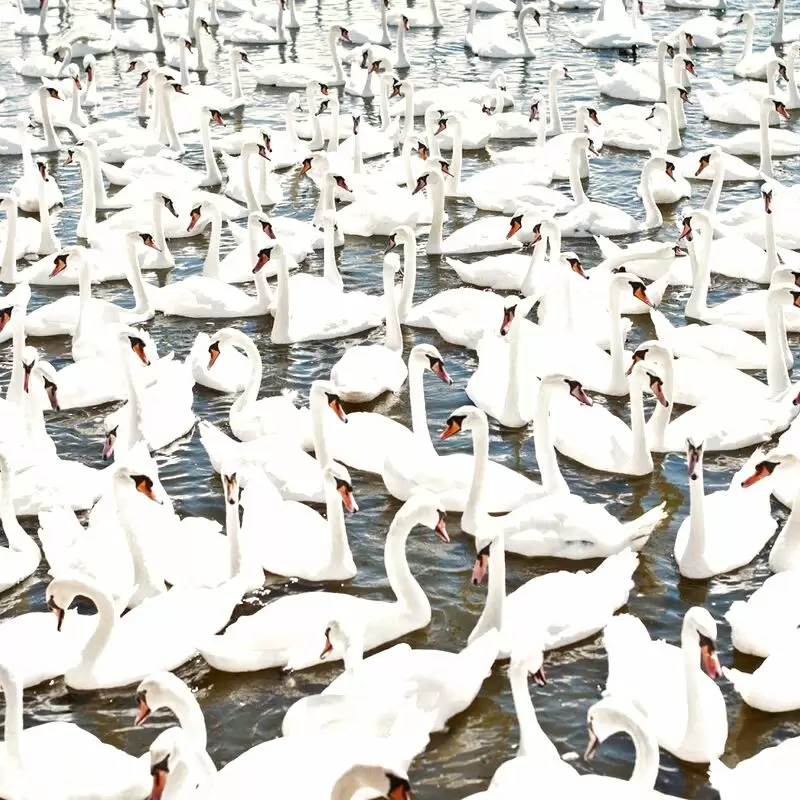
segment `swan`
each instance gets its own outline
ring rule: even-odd
[[[253,317],[266,315],[272,300],[272,293],[261,270],[263,260],[259,259],[253,268],[257,293],[255,297],[217,277],[205,274],[186,278],[160,287],[147,286],[147,297],[153,308],[165,314],[190,318],[212,318]],[[221,217],[216,206],[204,201],[191,212],[199,219],[204,213],[212,219],[212,244],[218,244],[221,225]],[[208,257],[211,261],[218,260],[218,252],[210,251]]]
[[[333,800],[351,800],[366,791],[370,796],[380,795],[398,800],[411,800],[411,790],[405,772],[412,759],[427,746],[428,737],[423,730],[428,716],[409,708],[400,724],[383,737],[351,736],[345,746],[339,736],[319,734],[309,739],[274,738],[261,743],[244,752],[217,773],[209,768],[207,754],[200,753],[180,727],[172,727],[162,732],[150,746],[149,761],[152,777],[152,799],[158,800],[167,789],[171,796],[186,796],[186,791],[229,796],[247,796],[259,774],[268,792],[279,794],[288,793],[293,786],[309,796],[329,797]],[[311,744],[317,752],[314,770],[307,770],[300,779],[295,766]],[[357,759],[367,764],[354,763],[353,752],[358,753]],[[382,764],[394,764],[391,769]]]
[[[403,344],[394,291],[394,275],[400,268],[400,258],[392,253],[384,257],[383,275],[384,297],[387,303],[385,340],[382,345],[372,344],[350,347],[331,369],[331,381],[336,388],[336,392],[344,402],[359,403],[369,402],[386,392],[399,392],[407,377],[407,368],[402,356]]]
[[[470,47],[475,55],[483,58],[496,59],[529,58],[537,58],[537,53],[532,47],[525,31],[525,23],[530,16],[539,26],[541,14],[532,4],[523,8],[517,19],[517,30],[518,38],[516,39],[493,29],[485,38],[473,35],[470,42]]]
[[[547,785],[559,785],[574,780],[577,774],[575,768],[562,758],[554,744],[541,727],[528,688],[528,675],[532,675],[537,686],[545,686],[547,682],[543,665],[544,656],[541,645],[532,641],[523,646],[515,646],[511,656],[508,672],[509,681],[519,728],[519,748],[515,757],[501,764],[496,770],[486,791],[469,796],[463,800],[476,800],[487,795],[501,794],[506,795],[521,793],[531,780],[544,780]]]
[[[510,231],[508,220],[503,217],[493,216],[474,221],[456,230],[443,240],[443,231],[445,188],[444,179],[441,173],[433,171],[420,176],[413,191],[414,194],[427,188],[432,196],[433,210],[433,217],[426,247],[427,255],[455,255],[499,251],[519,248],[521,240],[517,235],[521,228],[521,215],[516,215],[512,218]]]
[[[58,89],[51,86],[42,86],[36,92],[42,113],[43,139],[31,138],[27,133],[21,134],[21,119],[14,129],[6,128],[0,128],[0,155],[23,155],[23,140],[24,135],[32,153],[50,153],[62,151],[63,147],[52,120],[48,99],[64,101]],[[25,128],[28,122],[26,117]]]
[[[417,90],[410,81],[403,81],[403,93],[406,99],[398,102],[392,106],[390,113],[394,116],[405,114],[407,104],[413,108],[413,116],[423,116],[429,107],[433,106],[444,111],[448,111],[470,102],[481,102],[487,94],[491,95],[494,89],[499,89],[503,94],[504,107],[515,105],[513,98],[507,91],[507,80],[503,69],[496,69],[487,82],[466,81],[453,85],[447,85]]]
[[[474,455],[458,453],[441,456],[416,442],[415,446],[387,454],[382,473],[383,481],[390,493],[398,499],[405,499],[421,488],[437,492],[441,503],[449,510],[464,511],[473,507],[476,489],[475,474],[484,475],[488,488],[487,512],[501,512],[511,510],[524,501],[542,495],[542,487],[515,471],[490,460],[487,449]],[[471,421],[475,415],[485,415],[483,411],[472,406],[465,406],[449,417],[447,427],[439,438],[448,438],[459,431],[467,418]]]
[[[133,309],[127,309],[111,302],[91,297],[91,285],[90,264],[79,252],[75,254],[78,261],[79,279],[79,294],[66,296],[38,308],[27,316],[26,331],[29,335],[38,336],[75,335],[81,306],[89,305],[93,316],[105,324],[124,323],[131,325],[151,319],[155,313],[144,285],[136,251],[137,243],[141,242],[140,234],[132,230],[125,238],[129,270],[128,277],[137,302]],[[63,254],[56,262],[52,273],[56,275],[67,267],[67,259]]]
[[[0,549],[0,591],[4,591],[27,579],[37,568],[41,559],[41,551],[36,543],[21,526],[17,520],[13,505],[14,489],[13,490],[14,478],[13,470],[0,445],[0,517],[8,546]]]
[[[321,469],[327,516],[322,516],[302,503],[287,500],[276,507],[267,506],[270,519],[269,529],[261,534],[259,548],[261,566],[269,573],[316,582],[349,580],[355,576],[357,571],[347,537],[343,508],[352,514],[359,510],[353,492],[352,482],[348,471],[339,464],[329,461]],[[251,481],[247,490],[254,492],[258,491],[257,484]],[[264,505],[262,493],[258,499]]]
[[[489,673],[497,655],[498,634],[494,629],[458,653],[429,649],[413,649],[402,643],[369,658],[363,659],[363,636],[359,625],[351,620],[332,619],[325,630],[323,656],[337,647],[344,653],[345,671],[319,694],[302,698],[287,709],[282,724],[282,734],[288,737],[306,736],[318,731],[344,734],[373,729],[378,736],[403,715],[404,708],[409,703],[430,714],[430,732],[446,730],[447,720],[471,706]]]
[[[721,193],[723,181],[744,181],[761,180],[760,170],[734,155],[725,152],[719,147],[715,145],[709,149],[695,152],[679,158],[672,158],[682,174],[686,175],[691,180],[712,181],[712,186],[719,175],[719,192]],[[709,197],[715,196],[716,190],[712,187]]]
[[[635,751],[633,771],[627,781],[614,777],[590,774],[581,775],[575,785],[580,792],[584,792],[598,798],[616,798],[622,796],[640,797],[654,800],[669,796],[653,790],[659,771],[659,757],[658,742],[648,718],[627,698],[613,696],[605,697],[590,707],[587,716],[589,741],[583,757],[587,761],[593,760],[601,744],[616,733],[626,733],[631,737]]]
[[[774,44],[792,43],[800,39],[800,20],[796,19],[785,24],[785,5],[784,0],[774,0],[773,8],[777,10],[775,25],[770,41]]]
[[[243,351],[249,365],[249,377],[246,387],[230,408],[229,423],[234,435],[242,441],[248,441],[266,435],[279,435],[295,441],[302,449],[310,449],[310,419],[308,410],[297,408],[291,394],[282,394],[257,400],[262,381],[262,363],[261,356],[253,340],[246,334],[234,328],[226,327],[218,331],[213,337],[208,350],[209,373],[213,372],[220,356],[225,351],[233,348]],[[329,401],[334,411],[343,419],[344,415],[338,400]]]
[[[106,441],[103,452],[106,459],[112,455],[114,443],[118,437],[125,441],[137,431],[152,453],[160,450],[190,432],[194,427],[196,419],[192,410],[194,381],[189,363],[171,363],[171,370],[161,372],[157,380],[143,391],[136,385],[135,378],[131,371],[128,348],[132,348],[146,367],[150,365],[139,331],[124,324],[106,328],[102,333],[115,336],[118,352],[121,357],[128,391],[128,402],[104,418],[103,424],[106,432]]]
[[[800,639],[795,629],[785,640],[780,647],[773,651],[752,674],[733,668],[723,668],[723,674],[733,685],[733,689],[749,707],[770,713],[785,713],[800,708],[800,697],[793,680],[793,665],[796,661],[800,646]]]
[[[645,211],[645,219],[640,221],[621,209],[607,204],[588,200],[578,176],[580,153],[587,148],[591,153],[594,149],[588,135],[576,135],[571,147],[570,162],[570,178],[571,190],[577,206],[557,221],[563,236],[586,237],[599,234],[609,236],[628,234],[660,227],[663,221],[662,215],[654,200],[651,179],[657,172],[662,172],[673,178],[674,163],[668,161],[662,156],[654,156],[649,159],[642,170],[640,192]]]
[[[684,69],[683,57],[677,57],[672,46],[665,38],[658,42],[655,59],[656,73],[655,77],[648,68],[651,64],[632,65],[622,61],[616,61],[613,70],[610,74],[597,70],[592,71],[601,95],[632,102],[664,102],[666,98],[666,75],[665,58],[671,58],[673,65],[673,82],[682,83],[675,80],[676,74],[679,79]]]
[[[776,56],[774,48],[770,46],[759,52],[754,53],[753,48],[755,25],[755,11],[746,11],[739,16],[739,21],[745,25],[745,40],[740,60],[733,66],[733,74],[739,77],[754,80],[766,80],[766,73],[768,65]]]
[[[787,785],[795,774],[800,740],[796,737],[790,737],[779,744],[766,747],[751,757],[740,761],[732,768],[727,767],[718,759],[712,759],[709,766],[709,781],[711,786],[718,791],[722,800],[745,800],[766,785]]]
[[[10,665],[2,664],[0,668],[0,681],[5,699],[4,749],[0,762],[0,789],[6,797],[82,796],[115,797],[133,800],[147,795],[150,782],[146,767],[127,753],[103,742],[94,735],[71,722],[57,721],[24,728],[23,713],[23,683]]]
[[[430,455],[435,454],[428,427],[423,380],[424,372],[428,369],[445,384],[451,386],[453,382],[447,372],[441,355],[435,346],[424,343],[413,347],[408,358],[408,379],[411,410],[411,429],[393,419],[376,412],[355,412],[347,415],[348,426],[331,425],[326,430],[331,456],[360,471],[381,474],[386,458],[392,453],[415,446]]]
[[[382,315],[375,310],[374,297],[361,292],[336,292],[333,288],[329,291],[291,301],[292,285],[289,279],[287,259],[283,247],[276,242],[269,253],[269,258],[276,258],[278,265],[278,278],[277,295],[271,339],[277,344],[331,339],[354,334],[378,326],[382,323]]]
[[[726,152],[736,155],[760,155],[761,159],[760,170],[766,178],[773,178],[771,157],[786,157],[800,153],[800,134],[779,129],[769,129],[770,114],[774,111],[780,116],[788,120],[790,116],[783,102],[771,95],[762,99],[760,105],[760,122],[758,131],[750,130],[744,131],[719,141],[719,146]]]
[[[439,15],[437,4],[438,0],[427,0],[427,7],[411,8],[403,8],[402,10],[390,11],[387,16],[387,21],[391,24],[396,24],[405,15],[413,28],[436,29],[443,27],[443,22]]]
[[[489,517],[484,510],[483,474],[476,474],[473,480],[471,498],[462,518],[461,529],[479,540],[493,539],[495,530],[503,530],[505,551],[531,557],[554,557],[578,560],[610,556],[626,548],[638,551],[645,545],[657,525],[666,518],[663,503],[628,523],[621,523],[607,511],[603,505],[586,503],[583,498],[571,493],[560,472],[548,428],[549,408],[555,397],[564,402],[571,402],[564,397],[565,391],[579,403],[591,404],[579,383],[564,376],[551,374],[543,378],[537,400],[534,439],[534,447],[542,478],[542,485],[545,495],[523,504],[508,514],[498,517]],[[467,412],[458,430],[472,430],[474,450],[488,450],[488,430],[485,415]],[[457,417],[469,407],[454,412]]]
[[[358,45],[370,43],[388,47],[391,45],[391,41],[388,27],[387,12],[389,8],[389,0],[382,0],[379,3],[380,22],[379,26],[367,23],[357,23],[349,27],[350,40],[353,44]]]
[[[502,529],[497,529],[490,540],[476,540],[477,554],[472,574],[472,584],[479,586],[488,574],[487,598],[483,612],[467,641],[474,641],[493,628],[500,630],[501,640],[499,659],[509,658],[517,648],[541,647],[544,651],[565,647],[591,637],[604,628],[617,610],[627,603],[633,584],[632,576],[638,564],[638,555],[627,549],[609,557],[591,572],[551,572],[531,579],[506,596],[506,560]]]
[[[731,628],[731,637],[734,648],[740,652],[766,659],[771,653],[779,651],[786,641],[794,635],[800,622],[797,612],[800,583],[794,570],[771,575],[746,601],[736,600],[724,615]]]
[[[797,568],[800,549],[797,544],[800,515],[793,510],[797,505],[796,500],[792,505],[792,511],[772,546],[769,557],[769,566],[772,571],[778,573],[790,572]],[[781,471],[788,473],[797,466],[797,457],[792,454],[780,452],[780,444],[777,448],[767,455],[764,460],[756,464],[753,474],[746,479],[747,486],[751,486],[774,474],[776,481],[780,476]]]
[[[19,216],[19,208],[15,194],[0,194],[0,209],[6,212],[6,218],[4,226],[0,228],[0,243],[3,249],[2,268],[0,279],[4,283],[15,283],[14,276],[16,272],[15,262],[24,255],[30,253],[35,253],[39,250],[42,237],[42,226],[39,221]],[[44,214],[47,218],[47,209]]]
[[[439,334],[448,341],[464,346],[475,347],[488,320],[501,318],[504,305],[503,298],[493,293],[467,287],[445,290],[414,306],[413,299],[416,287],[417,271],[416,238],[414,232],[406,226],[399,226],[392,234],[387,245],[387,251],[403,244],[404,250],[404,270],[402,288],[397,303],[399,319],[402,324],[412,327],[436,329]]]
[[[201,441],[208,454],[215,471],[219,472],[226,466],[236,465],[237,473],[242,475],[242,482],[250,483],[250,472],[261,472],[278,490],[281,497],[291,501],[324,503],[326,498],[321,470],[330,460],[328,445],[328,432],[332,429],[325,423],[325,415],[335,415],[339,418],[333,425],[333,429],[347,420],[337,396],[328,382],[317,380],[312,382],[309,397],[311,420],[310,442],[306,441],[309,435],[302,429],[296,434],[276,428],[272,432],[241,442],[231,440],[208,423],[200,423]],[[294,418],[306,419],[307,412],[294,409],[292,414],[283,414],[290,422]],[[274,397],[266,400],[280,412],[284,412]],[[302,448],[315,451],[317,458],[313,457]],[[285,397],[284,403],[292,399]]]
[[[564,455],[595,470],[628,475],[645,475],[653,472],[653,463],[646,437],[642,391],[648,386],[662,406],[669,404],[662,390],[663,379],[652,369],[644,366],[643,362],[637,362],[629,374],[631,414],[631,427],[603,407],[596,405],[589,407],[580,407],[573,404],[558,404],[551,409],[551,426],[556,449]],[[588,437],[587,430],[592,430],[592,436]]]
[[[326,627],[332,615],[363,626],[364,649],[369,650],[426,626],[431,614],[429,601],[409,570],[405,555],[406,540],[414,525],[421,524],[433,530],[442,541],[448,542],[444,511],[437,499],[429,493],[421,492],[409,498],[394,518],[386,538],[385,555],[387,574],[397,602],[368,600],[343,593],[317,592],[285,596],[267,605],[251,616],[241,618],[227,629],[224,635],[208,638],[199,648],[201,654],[211,666],[222,671],[235,672],[253,671],[280,666],[293,670],[305,669],[321,662],[318,636]],[[341,648],[334,647],[331,654],[333,660],[343,658]]]
[[[53,579],[47,590],[48,604],[56,614],[61,628],[66,610],[78,594],[90,599],[97,609],[97,626],[86,645],[81,662],[67,671],[64,677],[66,685],[79,690],[92,690],[121,687],[137,683],[156,670],[177,668],[196,654],[196,642],[224,627],[243,593],[243,584],[237,577],[216,588],[206,589],[174,589],[149,599],[121,618],[117,618],[110,595],[93,581],[76,576]],[[124,467],[115,472],[115,481],[140,479],[140,483],[152,493],[147,476],[133,475]],[[143,639],[152,646],[140,646]]]
[[[576,28],[568,24],[571,34],[571,38],[584,49],[613,49],[628,48],[633,45],[639,46],[654,46],[651,27],[642,21],[644,3],[638,0],[631,3],[630,16],[624,21],[617,19],[602,20],[591,23],[582,28]]]
[[[331,25],[328,30],[328,44],[333,66],[333,75],[318,68],[302,64],[289,63],[260,69],[249,68],[258,85],[275,86],[287,88],[305,88],[309,81],[313,80],[328,86],[343,86],[346,80],[337,46],[339,39],[350,42],[350,36],[348,30],[339,25]]]
[[[684,614],[680,648],[660,640],[652,640],[642,622],[632,615],[624,614],[612,618],[604,630],[603,641],[609,660],[608,677],[604,695],[613,698],[618,695],[632,700],[640,711],[644,712],[656,735],[659,746],[683,761],[694,763],[707,763],[724,752],[728,731],[725,701],[714,680],[722,674],[716,651],[717,623],[703,607],[692,607]]]
[[[44,161],[34,162],[27,139],[26,125],[20,125],[20,142],[22,146],[23,175],[11,185],[10,193],[15,195],[20,209],[27,212],[38,212],[39,208],[41,189],[40,183],[44,182],[44,191],[45,201],[49,209],[55,206],[64,204],[63,194],[54,177],[48,173],[48,168]]]
[[[72,53],[70,45],[65,42],[52,47],[45,54],[37,55],[31,55],[24,59],[16,57],[10,59],[9,64],[16,73],[26,77],[43,77],[53,79],[60,79],[72,60]]]
[[[740,484],[752,469],[752,465],[762,460],[758,451],[732,479],[729,489],[715,492],[708,496],[704,495],[702,467],[704,449],[702,441],[693,441],[690,437],[686,443],[690,488],[690,515],[681,524],[675,541],[674,554],[681,574],[687,578],[699,580],[730,572],[752,561],[775,532],[777,525],[770,512],[770,493],[768,483],[755,490],[746,491]],[[744,534],[732,540],[729,534],[732,525],[741,526]]]
[[[249,381],[250,371],[249,359],[235,348],[229,347],[220,350],[220,355],[216,358],[213,371],[208,365],[213,348],[211,335],[201,331],[195,338],[188,358],[192,366],[192,374],[196,383],[210,389],[227,394],[243,392]]]
[[[164,53],[166,49],[162,32],[160,19],[164,16],[163,6],[150,0],[146,0],[153,23],[153,34],[149,33],[146,29],[136,28],[120,34],[117,40],[117,49],[124,52],[139,53]]]
[[[52,18],[48,19],[47,15],[50,4],[50,0],[40,0],[38,6],[38,14],[34,15],[21,15],[14,27],[14,34],[21,37],[45,37],[58,32],[58,22]]]

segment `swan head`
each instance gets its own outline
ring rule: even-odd
[[[590,276],[586,273],[580,260],[576,253],[572,252],[569,252],[562,254],[561,261],[569,267],[571,272],[586,280],[590,280]]]
[[[416,235],[413,229],[408,226],[402,225],[395,228],[390,235],[388,239],[384,254],[388,253],[399,245],[407,245],[416,246]]]
[[[719,660],[716,652],[717,630],[717,624],[713,617],[704,607],[694,606],[688,610],[684,618],[682,629],[682,646],[686,646],[683,639],[693,640],[699,644],[702,665],[707,674],[713,679],[720,677],[722,672]]]
[[[116,468],[114,475],[115,486],[127,489],[133,488],[140,494],[150,501],[162,505],[163,501],[156,496],[154,489],[155,482],[149,475],[138,471],[130,464],[123,464]]]
[[[524,644],[515,646],[511,653],[510,666],[510,672],[520,673],[525,677],[530,674],[534,679],[535,683],[540,686],[545,686],[547,682],[544,667],[544,650],[541,642],[525,640]]]
[[[643,282],[634,275],[625,271],[625,267],[618,267],[611,281],[622,289],[630,291],[633,297],[651,308],[655,308],[654,304],[647,295],[646,288]]]
[[[411,800],[411,788],[408,779],[402,771],[389,769],[382,766],[366,765],[355,765],[349,769],[338,778],[331,791],[330,800],[349,800],[361,789],[368,788],[372,797],[377,794],[390,800]]]
[[[225,498],[227,505],[238,505],[240,497],[240,486],[235,465],[231,464],[223,464],[220,473]]]
[[[324,398],[326,404],[342,422],[348,423],[348,420],[336,387],[332,382],[323,380],[316,380],[312,382],[310,390],[310,404],[312,406]]]
[[[631,700],[611,695],[594,704],[589,710],[587,716],[587,723],[589,739],[584,755],[585,760],[593,760],[601,743],[615,734],[622,732],[629,733],[633,726],[641,730],[649,732],[652,727],[644,715]],[[654,734],[650,733],[650,737],[654,738]]]
[[[626,372],[626,376],[629,376],[633,371],[637,363],[644,362],[646,358],[657,359],[664,359],[672,361],[674,357],[672,349],[658,340],[648,340],[639,345],[632,355],[631,365]]]
[[[179,215],[175,208],[174,204],[171,198],[161,192],[155,192],[153,196],[153,204],[162,204],[176,219]]]
[[[412,196],[428,188],[429,183],[437,184],[437,182],[441,183],[442,179],[440,172],[432,171],[424,174],[418,177],[415,187],[412,191]]]
[[[703,439],[697,439],[689,436],[686,441],[687,465],[689,479],[695,481],[698,477],[698,468],[702,469],[702,464],[704,445]]]
[[[515,319],[524,319],[541,299],[542,294],[535,294],[525,298],[520,298],[516,296],[511,296],[504,298],[504,303],[503,316],[500,329],[500,336],[507,336]]]
[[[353,646],[360,646],[363,653],[363,626],[351,619],[333,619],[328,622],[324,632],[324,645],[319,657],[323,661],[335,648],[339,648],[339,652],[343,652]]]
[[[35,347],[28,345],[23,348],[21,356],[21,361],[23,369],[23,389],[25,393],[29,392],[30,380],[31,373],[38,360],[38,352]]]
[[[155,673],[144,679],[136,689],[136,698],[138,709],[134,723],[135,727],[143,724],[150,714],[164,708],[172,708],[177,701],[190,702],[196,702],[191,691],[185,682],[170,672],[164,671]]]
[[[149,800],[161,800],[167,787],[170,771],[175,772],[179,763],[183,763],[191,757],[192,748],[187,734],[178,726],[174,726],[163,731],[152,743],[149,749],[150,757],[150,771],[152,778],[152,788]]]
[[[67,573],[52,580],[46,590],[46,602],[49,609],[55,614],[57,622],[57,631],[61,632],[67,611],[77,596],[93,596],[96,585],[89,577],[77,572]]]
[[[328,464],[322,471],[323,480],[334,488],[341,498],[343,507],[350,513],[358,513],[359,507],[355,499],[351,477],[347,469],[340,463],[333,461]]]
[[[700,157],[698,163],[698,167],[695,173],[695,177],[699,177],[711,164],[712,159],[714,159],[715,164],[722,161],[722,150],[718,147],[714,147]]]
[[[450,538],[446,527],[447,514],[443,505],[436,495],[424,489],[418,489],[413,492],[403,505],[398,513],[414,524],[420,524],[433,530],[439,540],[445,543],[450,543]]]
[[[762,99],[761,103],[762,113],[770,112],[773,110],[781,117],[787,120],[791,120],[791,116],[788,111],[784,103],[778,98],[774,96],[767,96]]]
[[[131,231],[126,236],[127,239],[131,241],[134,245],[138,245],[140,243],[144,246],[155,250],[161,253],[161,249],[156,244],[153,235],[148,232],[141,232]]]
[[[42,86],[37,93],[42,101],[46,101],[48,97],[51,99],[62,101],[63,99],[55,87]]]
[[[571,146],[571,150],[579,152],[584,149],[588,150],[588,152],[596,156],[600,156],[596,148],[593,140],[587,134],[579,134],[574,137]]]
[[[444,383],[449,386],[453,384],[453,380],[446,371],[443,359],[439,351],[435,346],[428,344],[420,344],[413,347],[408,359],[411,364],[421,363],[423,367],[429,369]]]
[[[502,541],[500,541],[501,534],[493,540],[486,539],[481,541],[476,540],[476,556],[471,577],[471,583],[475,586],[482,584],[488,574],[491,551],[492,546],[503,547]],[[497,530],[501,532],[502,528]]]
[[[663,390],[663,378],[652,364],[645,364],[644,361],[639,361],[633,364],[633,369],[628,372],[629,380],[639,384],[642,388],[647,387],[655,397],[658,403],[665,407],[669,407],[670,403],[666,397]]]
[[[800,458],[790,452],[781,452],[777,448],[767,454],[764,454],[764,458],[760,460],[754,465],[752,474],[743,480],[741,484],[742,488],[749,488],[762,480],[771,476],[776,469],[782,465],[789,465],[793,466],[800,462]]]
[[[53,411],[60,410],[57,394],[57,376],[53,367],[46,361],[37,359],[29,375],[31,376],[41,377],[45,391]]]
[[[333,25],[330,29],[331,34],[333,34],[337,39],[339,38],[345,41],[352,42],[349,31],[345,28],[339,25]]]
[[[463,431],[476,430],[488,430],[488,421],[484,411],[474,406],[468,405],[464,405],[453,411],[446,421],[446,425],[439,437],[440,440],[445,440]]]
[[[578,381],[559,373],[553,373],[543,377],[541,381],[541,387],[564,388],[568,390],[570,396],[574,398],[582,405],[589,406],[593,406],[593,401],[586,393],[582,384]]]

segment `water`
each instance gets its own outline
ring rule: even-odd
[[[737,574],[699,583],[681,580],[672,557],[673,538],[689,507],[683,456],[656,456],[653,475],[629,480],[594,474],[561,458],[561,468],[573,491],[610,505],[612,512],[627,520],[664,499],[671,517],[643,551],[628,609],[643,619],[652,635],[677,643],[682,616],[690,605],[705,604],[718,621],[721,662],[752,670],[756,662],[733,653],[723,614],[734,600],[748,596],[768,575],[765,554]],[[609,69],[617,54],[582,51],[568,40],[563,12],[545,18],[550,45],[536,61],[489,62],[469,55],[462,45],[466,14],[454,0],[438,0],[445,26],[441,31],[411,30],[407,38],[412,80],[420,87],[461,80],[486,80],[499,64],[505,71],[519,109],[546,83],[547,70],[555,58],[563,58],[575,80],[559,85],[567,123],[574,102],[593,98],[601,116],[608,101],[599,99],[591,69]],[[257,743],[278,735],[284,710],[298,697],[321,690],[340,671],[340,664],[313,669],[287,678],[277,671],[240,675],[213,672],[198,658],[177,672],[196,690],[209,726],[209,752],[219,767]],[[505,664],[499,664],[468,711],[451,721],[449,732],[434,736],[427,751],[414,763],[411,777],[420,800],[453,800],[484,788],[497,766],[514,754],[518,739]],[[407,638],[412,646],[460,650],[481,611],[486,589],[469,585],[474,547],[452,514],[448,524],[454,542],[446,547],[423,535],[409,539],[408,561],[432,602],[432,624]],[[563,755],[582,753],[586,743],[585,716],[606,680],[605,654],[598,638],[547,657],[548,687],[531,689],[541,724]],[[174,720],[160,713],[136,730],[133,687],[113,692],[75,693],[56,681],[25,692],[26,725],[60,719],[76,722],[134,755],[145,751],[157,731]],[[385,532],[398,507],[378,479],[353,472],[360,512],[346,520],[359,573],[346,591],[388,600],[382,553]],[[236,324],[256,340],[264,361],[263,394],[294,387],[305,397],[311,380],[325,376],[347,346],[363,337],[316,344],[273,346],[269,338],[271,320],[251,319]],[[298,1],[301,28],[284,47],[244,47],[256,67],[280,60],[329,65],[324,33],[330,24],[378,19],[365,0]],[[161,478],[179,513],[224,519],[220,489],[197,436],[174,444],[158,456]],[[800,731],[800,714],[768,715],[746,708],[723,679],[720,684],[728,705],[730,732],[725,762],[732,764]],[[468,400],[462,389],[477,364],[475,354],[450,346],[431,333],[404,329],[406,353],[416,342],[431,341],[439,347],[455,383],[451,389],[434,380],[426,383],[430,428],[437,433],[452,410]],[[48,427],[62,455],[100,467],[105,408],[49,414]],[[640,213],[635,188],[643,159],[638,155],[605,149],[593,162],[589,196]],[[0,124],[9,125],[39,81],[16,76],[7,65],[9,57],[41,52],[40,39],[18,39],[9,24],[0,26],[0,75],[9,97],[0,107]],[[98,57],[97,77],[106,115],[126,114],[137,108],[136,76],[123,74],[129,59],[121,54]],[[346,288],[379,292],[382,239],[348,241],[338,257]],[[148,326],[159,347],[185,357],[198,330],[213,331],[226,324],[158,316]],[[664,753],[657,789],[681,797],[712,798],[704,769],[680,764]],[[529,431],[502,431],[492,424],[491,457],[538,479]],[[80,203],[79,171],[50,156],[48,165],[65,193],[66,208],[58,213],[57,232],[64,245],[73,244]],[[47,576],[44,563],[31,579],[0,597],[0,617],[42,609]],[[309,219],[317,198],[312,183],[291,170],[281,174],[286,200],[274,212]],[[245,123],[281,122],[287,92],[256,88],[245,72],[244,84],[254,99],[243,114]],[[701,86],[709,75],[729,79],[744,37],[742,31],[727,38],[725,52],[693,52]],[[418,298],[458,285],[458,279],[439,257],[425,257],[421,238]],[[631,743],[619,736],[602,748],[591,770],[627,778],[632,761]],[[696,105],[689,107],[683,154],[736,131],[703,121]],[[595,565],[530,560],[508,557],[508,591],[545,571]],[[705,457],[707,492],[725,486],[748,453]],[[172,280],[200,270],[206,239],[172,240],[177,265]],[[196,387],[196,415],[226,428],[230,398]],[[656,38],[692,16],[691,12],[665,12],[650,1],[645,13]],[[271,577],[262,591],[246,598],[241,609],[251,611],[278,594],[307,589]],[[69,362],[69,341],[51,338],[32,342],[58,367]],[[100,2],[75,0],[60,13],[61,26],[99,11]],[[379,400],[373,408],[408,423],[408,401],[405,395]],[[227,51],[217,44],[206,82],[227,85]],[[474,218],[474,211],[467,202],[448,200],[449,230]],[[343,96],[343,112],[365,113],[371,123],[377,123],[377,104]],[[800,158],[776,161],[776,178],[787,183],[797,181]],[[715,276],[713,298],[720,300],[751,287]],[[96,288],[97,294],[131,306],[130,289],[122,284]],[[724,191],[723,207],[759,192],[755,183]],[[768,46],[771,12],[759,10],[756,48]],[[661,308],[677,319],[686,294],[671,288]],[[0,189],[6,190],[21,170],[17,159],[4,159]],[[665,208],[660,240],[673,241],[677,208]],[[593,242],[568,242],[590,266],[599,260]],[[197,134],[188,134],[186,164],[202,165]],[[34,287],[33,308],[64,292]],[[466,176],[487,164],[486,155],[465,156]],[[631,342],[649,339],[652,333],[636,316]],[[465,436],[441,445],[441,453],[470,448]],[[0,374],[8,380],[10,345],[0,351]],[[602,401],[627,419],[627,401]],[[695,183],[694,206],[703,201],[708,185]],[[308,259],[307,270],[320,272],[321,252]],[[742,0],[732,0],[730,18],[747,8]],[[26,529],[35,530],[34,519],[25,519]],[[226,130],[235,130],[243,120],[234,120]],[[587,768],[581,759],[572,761],[581,771]],[[775,507],[781,525],[787,514]],[[225,252],[233,246],[226,232]]]

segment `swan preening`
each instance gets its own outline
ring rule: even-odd
[[[411,793],[502,800],[539,795],[640,799],[718,791],[722,800],[743,800],[796,787],[798,744],[769,715],[800,710],[800,390],[794,370],[800,315],[798,200],[800,21],[788,0],[723,15],[725,0],[666,0],[666,12],[644,0],[426,0],[307,4],[290,0],[73,0],[21,0],[0,7],[10,71],[0,90],[0,283],[0,717],[0,797],[6,800],[276,798],[409,800]],[[658,755],[693,765],[691,788]],[[618,732],[630,738],[632,750],[605,745]],[[417,772],[436,767],[436,788]],[[509,734],[512,703],[520,734]]]

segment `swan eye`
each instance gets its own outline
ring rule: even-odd
[[[478,552],[477,557],[480,558],[485,557],[489,557],[490,553],[491,543],[489,543]]]
[[[791,292],[793,299],[793,306],[799,308],[800,308],[800,292],[793,292],[795,291]]]
[[[716,651],[716,647],[714,641],[709,637],[703,634],[699,634],[699,644],[701,648],[707,649],[710,653],[714,653]]]
[[[169,773],[169,756],[167,756],[157,763],[151,766],[151,775],[155,776],[159,773]]]

